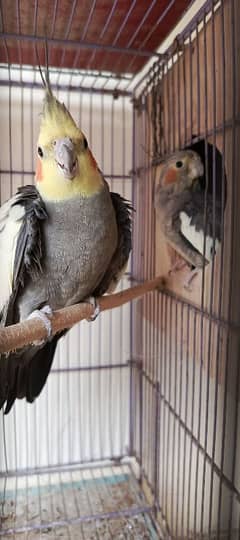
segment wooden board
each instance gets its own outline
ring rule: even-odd
[[[77,69],[104,70],[120,74],[138,72],[148,60],[148,56],[139,56],[135,53],[123,53],[125,48],[149,51],[150,56],[170,32],[190,4],[192,0],[179,0],[170,6],[168,0],[163,0],[153,3],[151,10],[145,0],[137,0],[133,6],[131,0],[118,0],[117,5],[111,0],[99,0],[95,3],[90,0],[83,2],[72,2],[68,0],[61,0],[57,2],[44,0],[23,0],[17,3],[10,0],[3,0],[1,7],[1,31],[9,36],[0,41],[0,62],[22,64],[38,65],[35,49],[35,38],[46,38],[51,39],[49,46],[49,60],[50,66],[64,68]],[[45,64],[44,43],[38,40],[38,47],[41,61]],[[116,47],[116,50],[104,50],[104,46]],[[118,52],[117,46],[124,50]],[[87,48],[85,44],[90,44],[91,48]],[[27,36],[26,41],[20,36]]]

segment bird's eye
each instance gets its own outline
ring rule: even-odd
[[[177,161],[176,163],[176,167],[179,168],[181,168],[183,166],[183,162],[181,161]]]
[[[43,157],[43,151],[41,147],[39,145],[38,150],[38,155],[41,157]]]
[[[88,143],[86,138],[84,136],[83,145],[84,143],[84,148],[87,149],[88,147]]]

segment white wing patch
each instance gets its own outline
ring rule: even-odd
[[[191,218],[184,212],[180,212],[179,216],[181,221],[181,231],[183,235],[201,255],[205,255],[205,259],[209,262],[213,257],[214,254],[220,245],[220,243],[215,237],[215,246],[212,237],[206,235],[205,246],[205,254],[204,251],[204,231],[197,231],[195,225],[190,225]]]
[[[21,227],[23,217],[25,213],[24,207],[20,205],[12,205],[17,202],[19,196],[15,194],[15,196],[5,203],[4,203],[0,209],[0,312],[8,300],[12,292],[14,259],[19,231]]]

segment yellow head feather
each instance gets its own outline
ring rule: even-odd
[[[102,187],[104,182],[101,174],[98,169],[96,162],[86,144],[86,140],[83,133],[76,125],[71,115],[64,105],[59,102],[53,95],[50,85],[48,71],[46,73],[45,80],[40,68],[40,71],[46,91],[38,141],[38,150],[40,154],[37,165],[36,178],[37,186],[40,193],[44,199],[59,201],[68,198],[79,196],[89,196],[99,191]],[[74,150],[77,162],[76,175],[70,180],[63,176],[56,160],[54,149],[56,141],[67,138],[74,144]]]
[[[73,139],[83,138],[83,134],[77,127],[71,115],[64,105],[59,102],[53,95],[46,93],[41,121],[39,137],[38,142],[39,145],[47,146],[54,140],[67,136]]]

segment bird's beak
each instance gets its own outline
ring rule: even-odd
[[[70,138],[66,137],[65,138],[54,141],[54,149],[55,159],[57,166],[59,170],[66,179],[72,180],[76,176],[78,167],[78,163],[74,145]]]
[[[199,178],[199,177],[203,176],[204,172],[204,168],[202,163],[199,159],[199,161],[195,161],[194,163],[191,163],[191,167],[189,171],[188,177],[189,177],[190,184],[191,186],[194,180]]]

